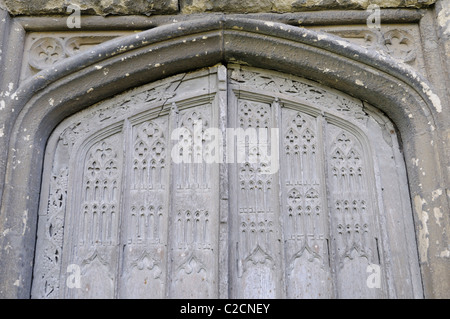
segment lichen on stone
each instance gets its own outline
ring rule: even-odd
[[[82,14],[107,16],[105,15],[139,15],[166,14],[173,14],[178,12],[178,0],[31,0],[2,0],[12,15],[36,15],[63,14],[67,13],[67,8],[71,5],[79,6]]]
[[[245,1],[237,0],[180,0],[180,12],[185,14],[206,12],[210,11],[215,12],[246,13],[271,12],[281,13],[286,12],[294,12],[312,10],[343,9],[360,9],[365,10],[372,4],[378,5],[381,8],[422,8],[433,4],[437,0],[249,0]]]
[[[317,10],[340,9],[355,9],[366,10],[372,3],[382,8],[422,8],[434,4],[437,0],[248,0],[244,1],[240,0],[31,0],[0,0],[0,8],[4,5],[12,15],[36,15],[65,14],[69,5],[75,5],[79,6],[83,14],[92,15],[141,15],[186,14],[209,12],[250,13],[274,12],[278,13]]]

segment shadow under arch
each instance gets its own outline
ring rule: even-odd
[[[173,75],[221,63],[238,63],[295,75],[316,81],[370,103],[386,113],[398,127],[404,143],[404,152],[407,159],[427,157],[421,168],[407,160],[409,185],[416,222],[419,226],[424,212],[430,215],[432,208],[422,203],[431,202],[432,190],[445,187],[439,170],[440,156],[436,146],[430,145],[430,140],[438,141],[440,137],[429,127],[435,126],[435,114],[443,111],[439,99],[424,79],[406,66],[400,65],[390,58],[367,50],[331,35],[278,23],[223,16],[214,16],[203,19],[167,25],[104,43],[89,51],[61,62],[23,82],[14,94],[13,107],[17,114],[8,147],[8,165],[0,174],[5,176],[0,215],[0,246],[5,249],[0,250],[0,296],[4,298],[29,298],[31,286],[42,169],[45,147],[50,134],[63,119],[91,105],[129,89]],[[439,293],[439,283],[446,280],[433,274],[430,264],[440,263],[429,253],[433,240],[420,232],[417,236],[425,293],[429,298]]]

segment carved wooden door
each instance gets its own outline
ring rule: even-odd
[[[389,120],[361,102],[312,82],[272,72],[236,67],[220,66],[174,77],[136,89],[93,106],[69,118],[58,126],[48,144],[43,178],[32,296],[38,298],[348,298],[421,297],[421,286],[405,172],[395,132]],[[389,173],[396,177],[395,182],[386,183],[384,176]]]

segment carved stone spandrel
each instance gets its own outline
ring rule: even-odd
[[[395,59],[399,62],[407,64],[423,74],[426,75],[422,46],[417,42],[420,38],[420,34],[418,25],[411,24],[397,25],[381,24],[381,28],[370,28],[366,25],[342,26],[310,27],[311,29],[323,31],[340,37],[348,41],[359,45],[366,49],[375,51]]]
[[[102,32],[94,31],[87,31],[83,32],[31,32],[27,34],[24,50],[23,63],[21,75],[21,79],[23,80],[41,71],[51,67],[57,63],[86,51],[100,44],[122,36],[131,34],[135,31],[106,31]]]

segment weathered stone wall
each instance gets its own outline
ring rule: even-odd
[[[311,10],[336,9],[366,9],[371,3],[383,8],[424,8],[433,4],[437,0],[321,0],[250,0],[246,1],[238,0],[102,0],[98,1],[92,0],[2,0],[12,15],[39,15],[64,13],[69,5],[78,5],[85,14],[104,15],[140,15],[174,14],[178,12],[184,14],[211,12],[248,13],[265,12],[294,12]]]
[[[408,183],[414,215],[424,294],[428,298],[450,298],[450,264],[450,86],[450,0],[440,0],[197,0],[0,0],[0,298],[29,298],[36,234],[37,209],[39,200],[42,158],[50,131],[65,118],[104,99],[134,87],[185,72],[222,63],[240,63],[305,77],[363,100],[386,113],[401,132],[401,145],[408,173]],[[83,13],[81,29],[69,29],[67,23],[67,9],[71,4],[78,5]],[[366,10],[371,3],[381,7],[381,28],[368,29]],[[46,55],[54,62],[47,65]]]
[[[382,8],[403,8],[407,7],[422,8],[434,3],[436,0],[427,0],[423,1],[417,0],[379,0],[375,1],[363,0],[252,0],[248,1],[234,0],[228,0],[224,1],[218,0],[180,0],[180,9],[182,13],[195,13],[212,11],[229,12],[246,12],[250,13],[255,12],[295,12],[308,10],[339,9],[366,9],[370,4],[374,4],[378,5]]]

